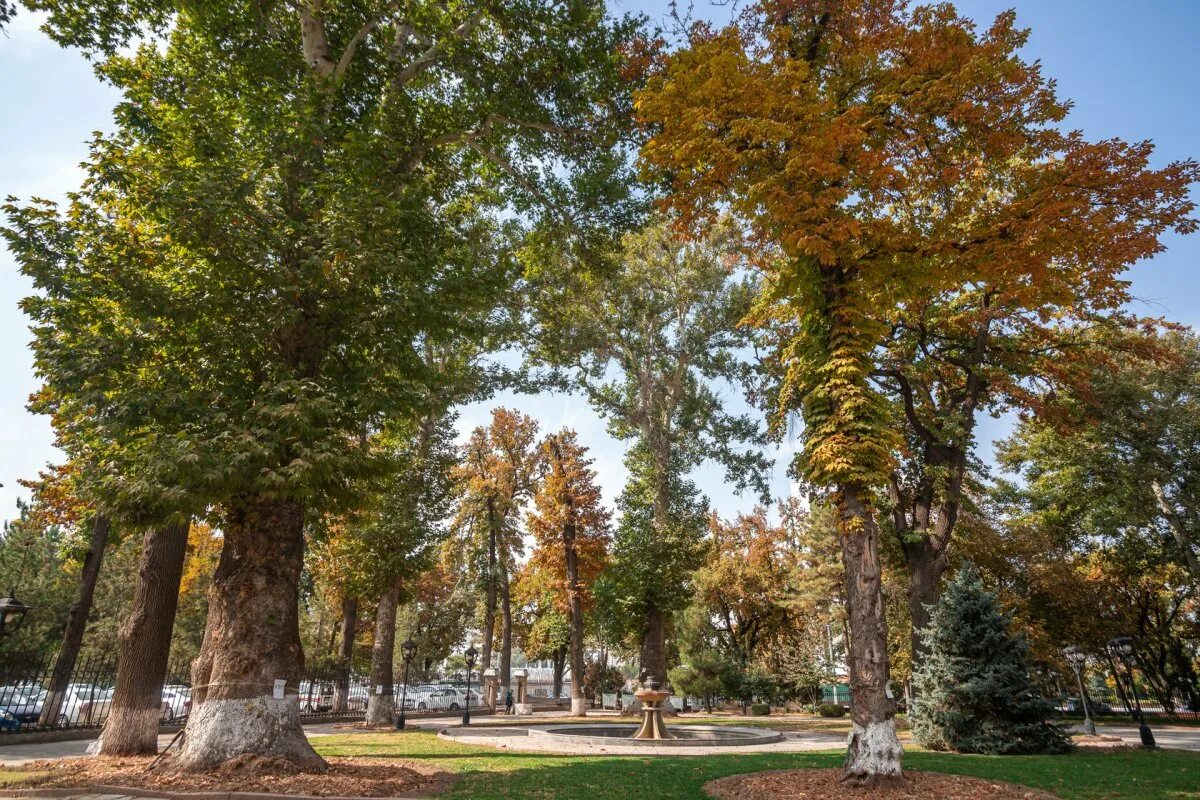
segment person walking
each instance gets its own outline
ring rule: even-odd
[[[512,715],[513,711],[514,699],[512,689],[507,689],[505,697],[505,713],[508,715]]]

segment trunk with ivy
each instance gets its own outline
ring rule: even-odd
[[[850,628],[849,657],[852,726],[844,768],[844,779],[874,785],[901,780],[902,750],[895,729],[895,702],[889,695],[889,667],[886,620],[881,587],[881,567],[878,550],[878,527],[863,486],[840,486],[841,503],[839,531],[844,569]]]
[[[69,719],[63,708],[63,703],[77,660],[87,622],[92,606],[96,586],[110,534],[110,522],[107,516],[97,515],[92,520],[88,546],[80,576],[80,589],[76,600],[71,606],[62,636],[62,642],[51,676],[39,721],[40,726],[67,725]]]
[[[303,506],[298,500],[258,495],[230,500],[223,526],[224,540],[221,555],[210,586],[208,620],[201,652],[193,664],[193,705],[180,747],[172,762],[177,769],[207,771],[229,760],[248,755],[286,760],[305,770],[322,771],[326,765],[307,742],[301,723],[297,692],[304,665],[298,622],[299,585],[304,557]]]
[[[498,680],[501,687],[501,696],[505,696],[511,685],[512,628],[511,595],[508,577],[503,575],[500,590],[501,620],[501,646],[498,673]]]
[[[399,583],[394,583],[381,594],[377,605],[375,635],[373,643],[368,705],[366,713],[366,724],[373,726],[393,725],[397,711],[394,694],[394,654],[397,610],[400,588]]]
[[[100,754],[106,756],[157,755],[158,730],[163,711],[162,689],[167,668],[181,580],[187,549],[189,524],[184,521],[149,530],[144,536],[132,609],[121,625],[118,634],[118,665],[115,691],[100,743]]]

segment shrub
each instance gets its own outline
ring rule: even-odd
[[[749,712],[751,716],[769,716],[771,709],[771,705],[764,703],[755,703],[749,706]]]
[[[844,717],[848,711],[845,706],[834,704],[821,704],[819,707],[819,713],[821,717],[828,718],[837,718]]]

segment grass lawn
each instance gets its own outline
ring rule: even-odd
[[[696,757],[581,756],[515,752],[440,740],[432,732],[412,730],[407,732],[323,737],[313,742],[323,755],[383,756],[428,761],[462,776],[449,798],[528,798],[532,800],[592,800],[596,798],[649,798],[701,800],[703,783],[718,777],[753,771],[810,767],[837,767],[842,753],[738,754]],[[1067,800],[1126,798],[1141,800],[1200,800],[1200,755],[1176,751],[1087,751],[1065,756],[1009,757],[962,756],[909,751],[904,759],[907,768],[946,772],[1006,781],[1048,790]]]
[[[0,788],[2,788],[7,784],[12,783],[29,778],[36,777],[46,774],[45,772],[29,771],[20,772],[16,771],[6,771],[0,770]]]

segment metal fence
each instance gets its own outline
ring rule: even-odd
[[[1136,700],[1128,694],[1127,683],[1120,692],[1112,686],[1100,691],[1090,688],[1088,694],[1089,708],[1093,716],[1127,716],[1132,718],[1139,705],[1146,718],[1161,718],[1185,720],[1200,720],[1200,699],[1178,692],[1167,694],[1152,692],[1139,685]],[[1083,708],[1076,691],[1061,701],[1059,708],[1065,715],[1083,717]]]
[[[48,658],[38,665],[7,669],[0,665],[0,735],[54,730],[102,728],[110,710],[116,679],[115,656],[81,658],[75,664],[56,711],[47,711],[56,704],[49,691],[55,666],[54,658]],[[367,705],[368,693],[367,678],[356,674],[347,675],[328,670],[308,673],[296,688],[302,717],[351,718],[362,715]],[[162,698],[161,724],[182,724],[191,711],[190,662],[170,663],[165,677]]]

